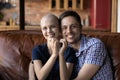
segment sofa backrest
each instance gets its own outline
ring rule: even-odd
[[[41,44],[46,42],[46,41],[41,33],[41,31],[37,30],[31,30],[29,31],[1,31],[0,34],[0,80],[28,80],[28,69],[29,63],[31,59],[31,53],[34,46],[37,45]],[[110,56],[113,64],[113,69],[115,73],[115,80],[120,80],[120,33],[96,32],[84,32],[87,36],[96,37],[100,39],[104,42]]]
[[[1,80],[2,77],[3,79],[4,80],[28,80],[28,66],[31,59],[31,56],[32,48],[36,45],[46,42],[46,41],[43,37],[40,31],[2,31],[4,32],[0,32],[0,80]]]

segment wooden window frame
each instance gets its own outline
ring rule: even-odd
[[[117,9],[118,3],[117,5],[118,1],[119,0],[112,0],[112,4],[111,17],[111,32],[117,32]]]
[[[19,14],[20,18],[19,22],[20,24],[20,30],[25,30],[25,0],[19,0],[19,6],[20,10],[19,8],[20,12],[19,10],[20,14],[20,16]]]

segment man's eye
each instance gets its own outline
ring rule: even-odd
[[[76,25],[71,25],[71,28],[75,29],[73,28],[78,28],[80,26]]]
[[[76,25],[72,25],[71,28],[77,28],[77,26]]]
[[[64,26],[63,25],[62,30],[66,30],[67,28],[68,27]]]

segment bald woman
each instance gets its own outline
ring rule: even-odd
[[[52,14],[48,14],[44,16],[43,16],[40,22],[41,28],[42,33],[44,37],[47,41],[47,43],[39,45],[34,47],[32,53],[32,60],[33,64],[30,63],[29,70],[29,80],[33,80],[30,74],[35,72],[36,78],[38,80],[72,80],[74,77],[74,75],[72,75],[73,66],[76,61],[75,53],[74,49],[69,46],[68,45],[66,40],[64,39],[59,39],[60,30],[60,26],[58,18],[54,15]],[[61,43],[62,45],[62,46],[60,45]]]

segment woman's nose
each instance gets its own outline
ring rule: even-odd
[[[51,28],[49,28],[48,27],[47,32],[51,32]]]

